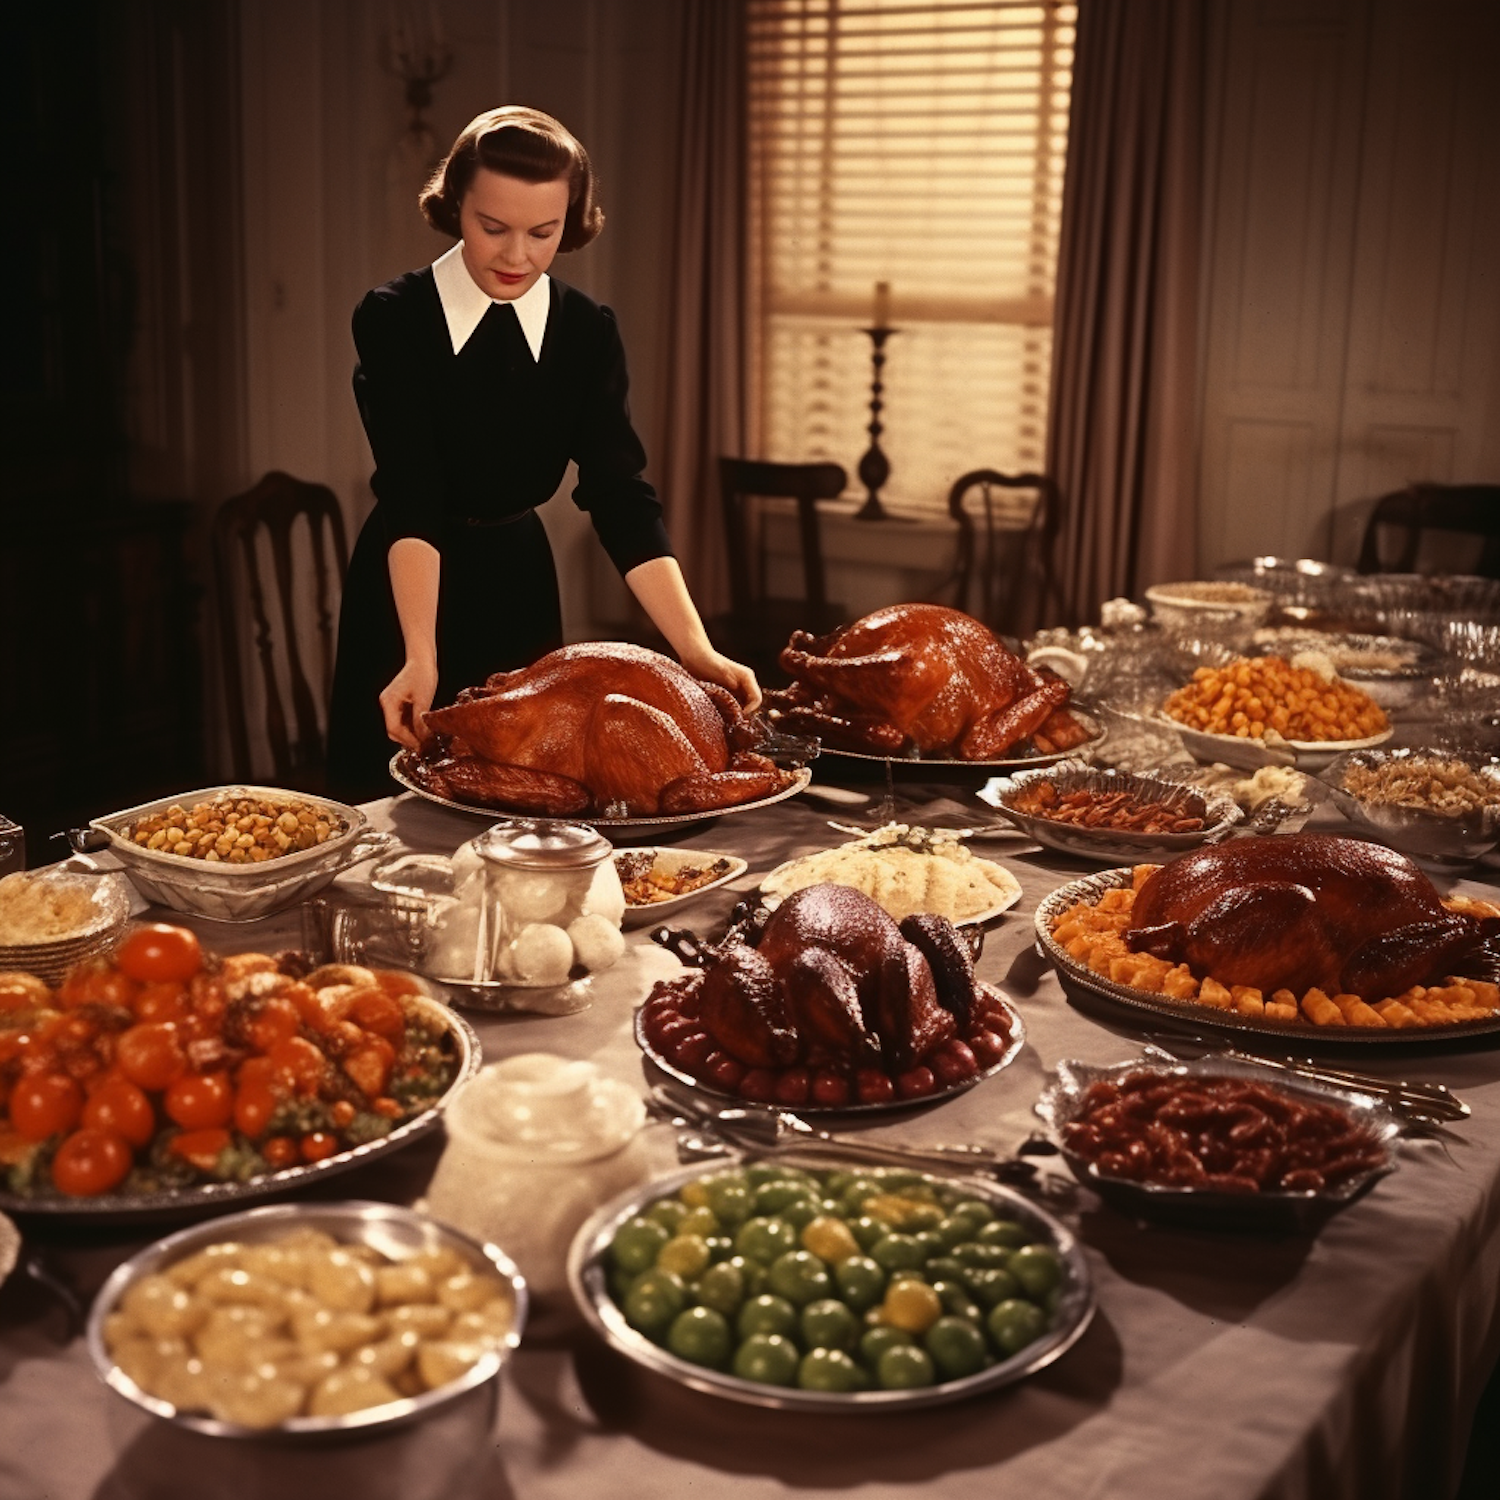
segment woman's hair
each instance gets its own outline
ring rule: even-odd
[[[603,227],[604,214],[595,201],[595,178],[586,150],[559,121],[539,111],[520,106],[504,106],[479,115],[466,126],[419,196],[419,205],[428,222],[438,231],[460,239],[460,208],[480,166],[533,184],[566,179],[568,186],[568,206],[558,248],[562,252],[578,249],[593,240]]]

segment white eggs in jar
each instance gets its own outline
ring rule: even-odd
[[[510,948],[510,965],[518,982],[532,986],[551,986],[566,983],[574,961],[573,944],[566,931],[554,925],[543,923],[531,923],[521,929]]]
[[[566,933],[572,944],[577,962],[592,974],[612,966],[624,952],[625,940],[618,926],[607,919],[603,914],[595,912],[582,915],[569,924]]]

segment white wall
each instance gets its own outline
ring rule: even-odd
[[[1201,565],[1264,553],[1353,561],[1372,501],[1413,481],[1500,482],[1500,130],[1494,123],[1494,87],[1500,72],[1500,5],[1484,0],[1235,0],[1217,13],[1225,27],[1208,241],[1201,463]]]

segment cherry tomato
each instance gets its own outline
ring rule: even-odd
[[[234,1095],[227,1072],[218,1071],[204,1074],[185,1073],[168,1085],[162,1105],[170,1118],[189,1132],[227,1125],[233,1115]]]
[[[190,1004],[195,1015],[216,1021],[224,1015],[228,1005],[228,1000],[220,975],[200,972],[191,979],[189,987]]]
[[[811,1087],[812,1098],[817,1104],[827,1107],[839,1107],[849,1104],[851,1096],[851,1089],[849,1080],[839,1073],[830,1069],[820,1069],[813,1076]]]
[[[297,1164],[301,1160],[297,1142],[288,1136],[275,1136],[265,1141],[259,1149],[270,1167],[274,1170],[281,1170]]]
[[[134,1000],[134,1010],[138,1020],[147,1022],[168,1021],[181,1021],[190,1014],[186,984],[177,980],[147,982],[141,986]]]
[[[151,1102],[143,1090],[122,1075],[112,1074],[100,1081],[91,1091],[82,1111],[83,1126],[113,1131],[137,1149],[147,1146],[155,1133],[156,1121]]]
[[[276,1043],[267,1054],[275,1069],[275,1078],[302,1095],[315,1094],[325,1074],[327,1065],[325,1057],[315,1044],[302,1037],[291,1037]]]
[[[230,1133],[224,1128],[205,1128],[183,1132],[171,1140],[169,1150],[204,1173],[209,1173],[214,1170],[221,1154],[230,1143]]]
[[[367,989],[350,996],[344,1016],[366,1030],[376,1033],[393,1042],[398,1042],[405,1032],[405,1015],[398,1001],[380,989]]]
[[[74,1079],[62,1073],[48,1072],[24,1076],[16,1083],[10,1099],[11,1122],[16,1131],[27,1140],[40,1141],[72,1130],[79,1120],[84,1102],[83,1091]]]
[[[353,1103],[346,1100],[339,1100],[331,1106],[329,1112],[332,1122],[336,1127],[343,1128],[351,1123],[357,1112]]]
[[[296,1005],[284,998],[272,997],[264,1000],[249,1026],[249,1034],[253,1046],[262,1053],[269,1053],[277,1043],[297,1036],[301,1030],[302,1018]]]
[[[323,1160],[340,1150],[336,1137],[329,1132],[317,1131],[303,1135],[300,1144],[300,1153],[303,1160],[310,1163]]]
[[[116,1047],[116,1061],[120,1071],[133,1082],[150,1091],[162,1091],[187,1071],[187,1061],[176,1026],[170,1022],[144,1022],[131,1027],[119,1036]]]
[[[89,1004],[101,1004],[127,1007],[131,1005],[138,987],[135,981],[104,959],[96,958],[78,965],[70,972],[57,992],[57,1005],[66,1010]]]
[[[128,935],[115,956],[119,969],[130,978],[143,981],[190,980],[203,968],[203,955],[197,936],[187,929],[161,923],[153,923],[137,927]]]
[[[772,1070],[765,1068],[753,1068],[747,1070],[741,1078],[738,1088],[741,1097],[756,1103],[770,1103],[774,1097],[776,1077]]]
[[[898,1075],[895,1080],[897,1094],[902,1098],[919,1098],[926,1097],[934,1093],[937,1087],[937,1080],[932,1070],[924,1065],[919,1065]]]
[[[60,1192],[75,1197],[94,1196],[108,1191],[119,1184],[129,1173],[133,1159],[130,1147],[122,1137],[110,1130],[94,1127],[85,1127],[72,1133],[59,1146],[52,1163],[53,1182]]]
[[[278,1105],[278,1098],[269,1083],[252,1079],[247,1081],[242,1078],[235,1095],[233,1107],[233,1124],[249,1140],[258,1140],[266,1131]]]

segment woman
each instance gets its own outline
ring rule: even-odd
[[[419,200],[430,224],[460,241],[435,263],[369,292],[355,312],[356,396],[376,464],[372,485],[378,502],[359,535],[346,580],[329,725],[329,790],[350,802],[387,794],[391,743],[417,748],[424,712],[495,672],[526,665],[562,643],[559,595],[550,546],[535,509],[555,492],[571,459],[579,469],[574,494],[631,590],[690,673],[725,686],[753,710],[761,696],[752,671],[713,650],[669,546],[655,492],[642,475],[646,457],[628,416],[625,356],[612,312],[547,275],[555,256],[590,243],[604,224],[586,151],[559,122],[537,111],[509,106],[480,115],[465,128]]]

